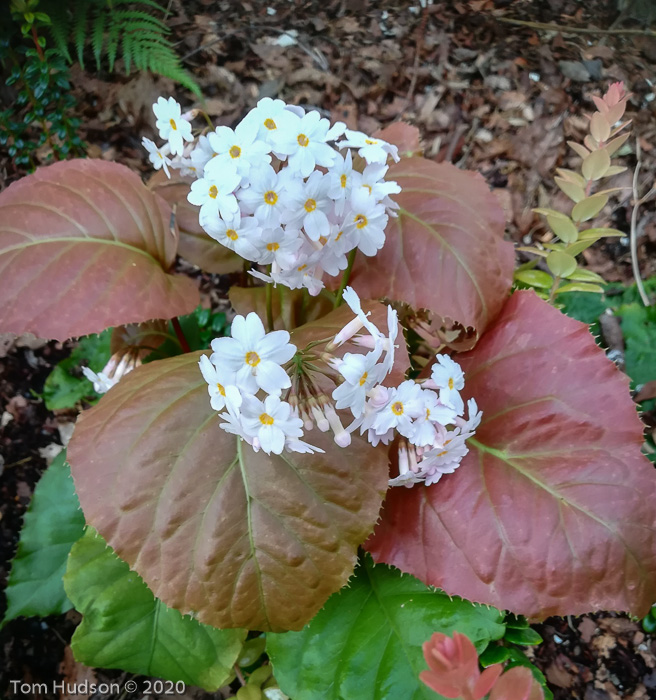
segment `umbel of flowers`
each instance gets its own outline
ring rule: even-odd
[[[332,125],[318,113],[264,97],[233,130],[223,126],[194,138],[190,121],[196,113],[183,114],[176,100],[160,98],[154,106],[160,137],[168,142],[160,148],[147,139],[143,139],[155,169],[179,168],[183,174],[196,176],[187,199],[199,207],[199,222],[209,235],[244,258],[268,269],[251,271],[252,275],[268,283],[306,289],[314,296],[324,287],[323,275],[336,276],[347,267],[356,250],[373,257],[385,243],[385,227],[396,206],[390,196],[401,192],[397,183],[385,181],[388,155],[398,161],[397,147],[347,128],[340,122]],[[468,420],[460,393],[465,381],[459,365],[447,356],[439,356],[429,381],[406,380],[395,386],[385,385],[394,363],[398,323],[397,313],[389,306],[385,333],[369,320],[355,291],[347,286],[342,296],[355,316],[335,337],[316,342],[299,352],[286,330],[267,332],[256,313],[235,317],[230,336],[213,340],[211,357],[201,357],[200,367],[207,384],[212,408],[220,413],[220,427],[266,453],[311,452],[319,450],[303,439],[307,430],[332,431],[339,447],[349,447],[352,431],[359,430],[373,446],[397,439],[399,475],[390,481],[390,485],[434,484],[443,474],[453,472],[468,451],[466,444],[482,418],[473,399],[468,404]],[[335,386],[330,397],[319,390],[313,376],[326,376]],[[335,353],[349,339],[362,352]],[[351,418],[345,426],[342,411],[350,411]]]

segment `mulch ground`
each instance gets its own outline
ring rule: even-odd
[[[172,0],[168,23],[185,66],[194,74],[206,97],[204,108],[217,124],[233,125],[260,97],[272,96],[320,110],[327,116],[370,133],[400,118],[420,127],[427,157],[481,171],[505,209],[509,237],[516,242],[547,241],[549,235],[531,208],[565,205],[552,180],[555,167],[569,167],[574,158],[565,141],[581,140],[587,125],[584,114],[592,109],[589,95],[601,93],[610,82],[623,80],[634,95],[628,108],[642,152],[640,187],[644,193],[653,185],[656,168],[656,102],[652,83],[656,61],[656,36],[614,33],[641,28],[656,20],[656,11],[650,0],[601,1],[549,0],[464,0],[430,3],[423,9],[419,2],[349,0],[297,1],[290,0],[250,1]],[[52,446],[61,442],[60,426],[71,421],[71,413],[53,415],[36,396],[53,366],[69,353],[69,345],[23,340],[0,348],[0,586],[4,587],[24,513]],[[556,699],[613,700],[617,698],[656,698],[656,638],[644,633],[638,623],[620,614],[603,613],[567,619],[552,618],[537,627],[546,641],[533,651],[534,661],[544,671]],[[174,95],[187,107],[194,103],[193,97],[168,80],[147,75],[89,73],[73,67],[73,89],[89,156],[122,162],[146,174],[150,173],[140,142],[142,136],[155,137],[151,106],[159,95]],[[10,697],[9,680],[19,678],[29,682],[80,681],[90,675],[97,680],[125,680],[125,673],[86,670],[71,659],[69,640],[78,621],[76,613],[54,618],[12,621],[0,635],[0,696]],[[597,245],[585,253],[586,264],[609,281],[632,282],[628,237]],[[612,224],[628,234],[631,211],[631,173],[636,161],[634,146],[622,158],[630,172],[616,176],[613,186],[623,188],[604,213]],[[653,204],[646,204],[639,218],[638,255],[644,278],[656,272],[656,218]],[[0,151],[0,179],[5,186],[24,174]],[[611,31],[589,34],[512,24],[509,20]],[[205,291],[216,297],[226,296],[218,281],[205,281]],[[188,698],[228,697],[189,690]]]

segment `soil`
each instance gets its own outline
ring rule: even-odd
[[[386,0],[258,1],[171,0],[168,23],[185,67],[194,74],[207,99],[204,108],[217,124],[233,125],[261,96],[273,96],[321,110],[325,115],[370,133],[400,118],[420,127],[426,157],[481,171],[506,211],[508,236],[515,241],[548,240],[548,233],[531,209],[552,200],[551,206],[562,204],[552,179],[555,166],[567,167],[572,155],[564,142],[582,139],[593,94],[598,94],[612,81],[623,80],[634,95],[628,108],[642,152],[640,185],[644,193],[653,185],[656,168],[656,102],[652,82],[656,60],[656,34],[621,34],[624,29],[641,29],[656,18],[649,0],[589,0],[585,3],[569,0],[462,0],[428,3]],[[71,412],[50,413],[38,396],[52,367],[69,353],[71,345],[23,338],[0,345],[0,589],[4,588],[25,510],[48,457],[62,440],[59,427],[75,419]],[[621,614],[601,613],[570,619],[552,618],[537,626],[546,641],[531,652],[537,666],[543,670],[556,699],[611,700],[617,698],[656,698],[656,638],[645,633],[638,623]],[[150,171],[139,139],[155,136],[151,106],[159,95],[174,95],[185,107],[195,105],[193,96],[169,80],[148,75],[92,73],[73,67],[73,89],[89,156],[122,162],[148,175]],[[72,660],[69,643],[79,617],[73,612],[60,617],[13,620],[0,634],[0,697],[22,697],[12,692],[8,680],[20,678],[29,683],[95,678],[95,682],[129,678],[119,672],[86,669]],[[586,250],[586,264],[609,281],[632,282],[628,237]],[[635,147],[623,157],[629,173],[616,176],[614,186],[624,188],[603,214],[619,229],[628,233],[631,213],[631,174],[636,162]],[[653,203],[646,204],[639,217],[638,257],[644,278],[656,272],[656,220]],[[214,276],[204,278],[202,288],[215,304],[225,303],[226,281]],[[4,187],[24,174],[0,151],[0,170]],[[507,20],[611,31],[589,34],[514,24]],[[228,697],[227,691],[210,694],[190,689],[187,698]],[[67,695],[46,693],[35,698],[62,698]],[[121,700],[143,695],[122,693]]]

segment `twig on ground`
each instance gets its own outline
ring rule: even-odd
[[[500,22],[528,27],[534,29],[567,33],[594,34],[633,35],[642,35],[656,37],[656,32],[648,29],[601,29],[585,27],[575,27],[548,23],[544,23],[513,19],[509,18],[497,17],[496,19]]]
[[[630,236],[630,252],[633,275],[642,301],[645,306],[650,306],[650,301],[645,291],[640,274],[637,251],[637,220],[639,208],[641,202],[639,192],[638,183],[641,164],[641,150],[639,140],[636,138],[636,165],[633,178],[633,195],[634,203],[631,217]]]

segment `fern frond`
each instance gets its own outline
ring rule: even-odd
[[[87,33],[87,20],[92,2],[88,0],[76,0],[75,7],[73,13],[73,19],[72,34],[78,60],[82,68],[84,68],[84,51]]]

